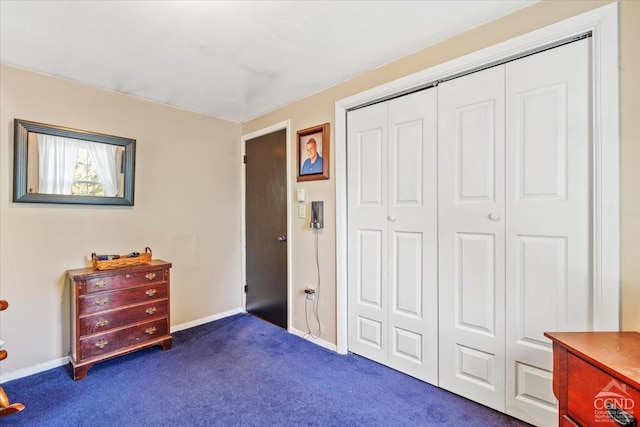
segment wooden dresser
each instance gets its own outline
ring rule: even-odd
[[[544,334],[553,341],[553,385],[554,393],[559,401],[559,426],[620,426],[637,427],[640,416],[640,332],[550,332]]]
[[[172,345],[170,330],[169,296],[171,263],[159,260],[154,260],[147,264],[102,271],[90,268],[67,271],[71,284],[71,344],[70,359],[74,380],[86,378],[88,369],[95,363],[154,345],[161,345],[164,351],[170,349]]]

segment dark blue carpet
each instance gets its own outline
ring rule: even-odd
[[[73,382],[69,367],[62,367],[2,384],[12,401],[25,403],[25,411],[0,419],[0,425],[13,426],[392,426],[517,426],[525,424],[505,415],[355,355],[338,355],[245,313],[174,333],[174,348],[165,352],[156,347],[98,364],[89,370],[88,379]]]

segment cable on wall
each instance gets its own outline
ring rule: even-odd
[[[319,229],[313,229],[315,236],[315,257],[317,272],[317,283],[315,291],[315,298],[312,306],[313,314],[317,324],[317,334],[312,334],[308,316],[308,303],[310,299],[308,293],[305,297],[305,320],[307,328],[307,333],[302,337],[306,338],[310,337],[316,339],[320,337],[321,333],[321,327],[319,315],[319,304],[321,285],[319,262],[318,237]]]

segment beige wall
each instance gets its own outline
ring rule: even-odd
[[[609,1],[543,1],[384,66],[243,124],[242,134],[247,134],[290,118],[293,139],[297,130],[326,122],[331,122],[331,139],[334,140],[334,103],[339,100],[478,50],[543,27],[609,3]],[[622,328],[626,330],[640,330],[640,241],[640,176],[636,165],[640,163],[640,145],[637,141],[640,135],[638,89],[640,70],[640,51],[637,47],[640,41],[637,21],[640,16],[640,2],[623,1],[621,5],[622,87],[622,242]],[[336,284],[335,199],[335,149],[332,149],[331,180],[308,183],[297,183],[292,179],[293,196],[298,188],[306,188],[308,200],[325,200],[325,228],[320,239],[320,263],[323,288],[320,300],[320,312],[323,328],[322,340],[336,343],[336,309],[335,288]],[[313,237],[306,226],[306,222],[296,218],[296,202],[292,200],[293,235],[289,239],[297,250],[293,254],[293,327],[305,331],[303,288],[315,279],[315,263],[305,255],[313,248]]]
[[[7,66],[0,67],[0,297],[9,301],[11,307],[0,315],[0,337],[5,341],[9,356],[0,367],[3,374],[66,357],[69,349],[69,290],[64,281],[65,270],[90,266],[90,253],[126,253],[152,247],[154,257],[172,262],[171,324],[178,325],[240,308],[242,304],[240,286],[241,197],[240,124],[225,121]],[[137,139],[135,207],[105,207],[12,203],[13,118],[19,118]]]
[[[622,287],[622,329],[640,331],[640,167],[640,91],[640,24],[640,1],[623,1],[621,9],[621,126],[621,243],[622,260],[621,265]]]

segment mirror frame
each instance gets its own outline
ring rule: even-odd
[[[18,119],[14,119],[14,141],[13,202],[36,203],[74,204],[85,205],[109,205],[134,206],[135,156],[136,140],[93,132]],[[124,180],[123,197],[110,197],[27,193],[27,186],[28,136],[29,132],[65,137],[94,142],[120,146],[124,147]]]

